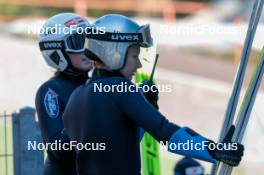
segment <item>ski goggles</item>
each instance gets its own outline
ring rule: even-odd
[[[140,43],[142,47],[151,47],[153,44],[153,38],[152,38],[150,30],[150,26],[148,25],[144,25],[142,26],[138,29],[138,33],[141,33],[142,35],[142,42]]]
[[[41,51],[45,50],[49,50],[62,49],[68,52],[75,53],[83,52],[85,51],[85,47],[87,44],[87,38],[85,33],[75,33],[66,37],[64,40],[60,41],[45,41],[39,42],[39,46]]]
[[[143,47],[151,47],[153,44],[153,40],[151,36],[150,30],[150,26],[148,25],[143,25],[138,29],[136,33],[117,33],[107,32],[103,34],[91,34],[87,35],[87,38],[98,40],[113,42],[125,42],[138,43]]]

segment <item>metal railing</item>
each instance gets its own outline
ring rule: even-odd
[[[168,0],[143,0],[145,1],[139,0],[98,0],[65,0],[61,1],[61,0],[57,1],[49,0],[44,1],[34,0],[0,0],[0,4],[4,4],[11,5],[40,7],[69,8],[74,8],[74,11],[78,13],[79,11],[82,15],[86,15],[87,10],[92,9],[99,10],[122,11],[138,12],[151,13],[161,13],[165,20],[169,18],[172,20],[176,18],[176,14],[192,14],[196,12],[201,10],[210,8],[209,4],[202,2],[192,1],[184,2],[186,1]]]
[[[27,143],[29,141],[36,141],[40,144],[41,139],[39,126],[35,116],[35,108],[26,107],[21,109],[18,113],[8,114],[0,114],[0,175],[32,175],[41,174],[44,164],[44,152],[41,150],[28,150]]]
[[[3,113],[5,114],[0,115],[0,174],[7,175],[11,175],[12,171],[10,171],[12,166],[13,165],[9,163],[13,161],[8,161],[13,159],[13,152],[12,150],[8,144],[12,145],[12,139],[11,135],[12,129],[12,115],[10,114],[6,114],[6,112]],[[11,134],[8,134],[9,133]]]

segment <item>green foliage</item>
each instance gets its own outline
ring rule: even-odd
[[[50,16],[54,15],[58,13],[66,12],[70,12],[74,10],[71,8],[60,8],[42,7],[22,6],[8,5],[3,4],[5,5],[0,5],[0,15],[3,16],[31,16],[29,17],[36,16]]]
[[[41,16],[47,17],[52,16],[58,13],[69,12],[73,12],[74,9],[72,8],[61,8],[49,7],[45,7],[25,6],[21,6],[13,5],[1,4],[0,7],[0,15],[3,16],[15,16],[13,17],[20,16],[24,16],[37,17]],[[88,16],[97,17],[103,16],[103,15],[111,13],[117,13],[122,14],[128,16],[134,16],[138,13],[134,12],[116,11],[107,10],[103,10],[89,9],[87,12]]]

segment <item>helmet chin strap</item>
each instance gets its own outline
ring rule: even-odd
[[[69,76],[74,79],[82,81],[86,81],[89,77],[88,76],[88,71],[83,71],[78,69],[73,66],[67,53],[63,50],[62,51],[62,52],[64,56],[68,63],[68,64],[67,68],[62,72],[65,74],[68,76]]]

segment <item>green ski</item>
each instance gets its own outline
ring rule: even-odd
[[[143,162],[143,174],[146,175],[160,175],[160,165],[159,148],[159,144],[150,134],[146,133],[145,133],[143,138],[141,142],[141,155]],[[157,53],[152,70],[150,75],[144,71],[145,72],[137,72],[136,75],[136,83],[141,83],[142,81],[150,79],[152,81],[153,81],[153,77],[156,65],[157,63],[158,55]],[[145,58],[143,59],[149,64],[150,62]]]

